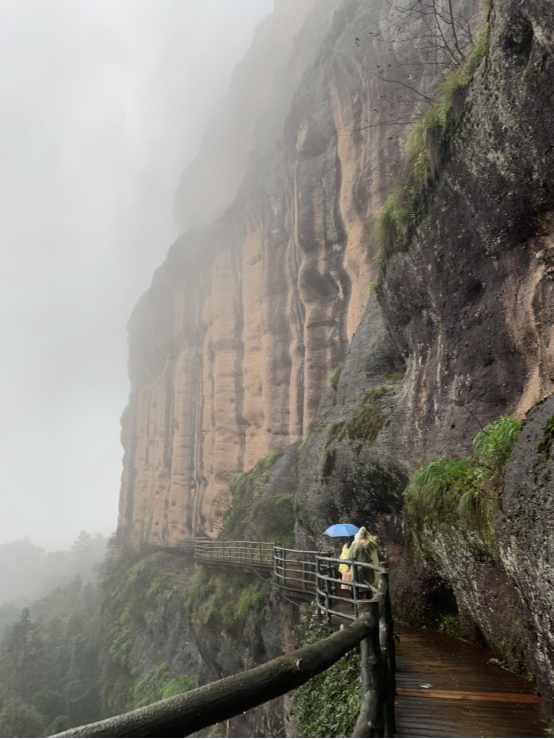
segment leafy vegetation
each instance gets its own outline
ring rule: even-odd
[[[456,110],[462,103],[465,92],[488,49],[489,30],[487,22],[480,31],[475,46],[461,66],[448,72],[444,81],[439,87],[435,102],[413,125],[407,138],[402,167],[398,182],[382,208],[377,221],[376,235],[377,245],[377,260],[380,266],[380,277],[376,284],[378,291],[387,261],[394,253],[407,250],[419,225],[426,213],[433,196],[440,173],[448,157],[449,144],[456,126]]]
[[[157,606],[159,595],[171,588],[173,555],[160,552],[139,559],[140,553],[129,552],[107,573],[104,585],[104,594],[101,611],[101,634],[103,645],[102,674],[102,692],[103,712],[108,715],[126,710],[131,710],[135,704],[134,690],[135,686],[135,675],[131,672],[130,657],[138,630],[153,613]]]
[[[344,424],[341,420],[338,422],[332,422],[327,425],[327,434],[326,447],[328,447],[335,439],[343,428]]]
[[[331,374],[328,379],[330,385],[336,392],[338,385],[338,383],[342,369],[344,364],[344,360],[339,362]]]
[[[133,702],[133,708],[140,708],[165,699],[190,691],[196,687],[196,682],[194,678],[188,675],[182,675],[175,677],[171,677],[171,665],[165,661],[147,675],[134,687]]]
[[[99,694],[99,646],[96,624],[99,596],[91,584],[83,586],[79,578],[75,581],[24,608],[16,622],[6,630],[0,644],[0,737],[25,737],[48,736],[74,726],[94,721],[100,717]]]
[[[189,617],[203,625],[213,628],[234,627],[237,633],[241,633],[246,619],[251,612],[261,612],[268,602],[271,589],[271,584],[262,580],[255,575],[239,572],[211,572],[206,566],[199,569],[193,584],[186,590],[187,599],[184,604],[185,611]]]
[[[292,705],[291,714],[298,720],[298,737],[351,737],[361,706],[361,675],[359,654],[356,650],[347,654],[327,670],[315,677],[292,693]],[[326,629],[308,618],[303,623],[304,635],[302,641],[302,646],[309,645],[329,635]]]
[[[360,406],[356,409],[347,423],[341,435],[341,439],[346,434],[351,442],[360,442],[356,448],[358,455],[364,443],[372,444],[376,439],[378,434],[385,422],[385,418],[377,402],[387,395],[388,389],[386,385],[382,385],[365,392]]]
[[[439,625],[439,631],[453,637],[460,638],[462,636],[460,628],[459,617],[458,615],[446,615],[443,616]]]
[[[443,522],[453,525],[462,520],[479,534],[485,547],[494,552],[495,546],[491,523],[492,504],[500,489],[503,473],[521,428],[519,421],[503,416],[500,420],[490,424],[477,435],[473,442],[473,455],[468,458],[450,459],[442,458],[421,467],[415,473],[404,494],[407,519],[416,531],[430,529]]]

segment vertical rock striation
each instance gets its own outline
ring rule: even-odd
[[[131,398],[123,419],[124,468],[120,506],[120,529],[144,540],[153,535],[169,538],[216,533],[228,501],[228,480],[269,452],[283,449],[301,437],[315,417],[330,373],[344,355],[365,308],[374,271],[369,235],[389,184],[390,164],[398,154],[398,144],[379,123],[381,115],[373,103],[383,91],[373,69],[394,61],[394,52],[372,36],[382,21],[384,4],[357,1],[321,0],[306,3],[278,2],[274,16],[261,24],[251,51],[241,64],[224,105],[233,109],[236,123],[218,138],[213,131],[222,130],[218,110],[197,160],[185,174],[176,201],[176,214],[182,225],[196,223],[171,248],[164,264],[156,271],[151,288],[140,300],[129,323]],[[267,65],[261,69],[267,34],[272,37]],[[214,222],[197,222],[227,208]],[[243,91],[252,83],[252,96],[244,104]],[[249,118],[249,133],[241,128],[241,115]],[[229,165],[231,153],[240,159],[240,166]]]

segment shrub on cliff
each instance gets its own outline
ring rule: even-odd
[[[330,375],[328,379],[330,385],[336,392],[338,385],[338,383],[340,376],[344,363],[344,361],[339,362]]]
[[[187,598],[184,604],[184,610],[188,617],[200,625],[212,628],[226,628],[233,632],[242,633],[247,616],[253,612],[261,612],[268,602],[271,586],[269,582],[265,582],[255,575],[239,572],[212,573],[208,568],[202,567],[198,572],[194,582],[186,591]]]
[[[292,693],[292,707],[290,715],[298,721],[298,737],[340,737],[351,736],[361,707],[361,674],[359,651],[353,650],[324,672],[316,676]],[[306,617],[301,625],[304,631],[302,646],[312,644],[329,635],[327,630]]]
[[[380,266],[380,277],[374,285],[378,288],[388,259],[397,252],[407,249],[432,200],[441,170],[448,158],[450,143],[455,132],[466,92],[478,67],[486,56],[489,40],[489,29],[487,21],[483,26],[471,51],[457,68],[451,70],[439,87],[434,103],[413,125],[407,137],[402,164],[397,183],[381,210],[376,224],[377,260]]]
[[[404,493],[406,518],[416,534],[444,523],[453,524],[461,520],[477,533],[486,549],[495,548],[490,516],[492,505],[500,490],[504,470],[519,434],[521,426],[519,421],[503,416],[498,422],[489,423],[473,440],[473,454],[470,458],[448,459],[444,458],[425,464],[416,471]]]
[[[364,393],[361,403],[353,413],[343,430],[339,438],[341,439],[346,435],[355,444],[355,448],[357,455],[361,450],[364,443],[371,444],[375,441],[379,432],[385,423],[385,418],[378,402],[387,395],[388,389],[386,385],[382,385]]]

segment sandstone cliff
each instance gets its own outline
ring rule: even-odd
[[[471,443],[481,427],[505,414],[519,419],[553,390],[552,299],[552,213],[554,204],[553,155],[554,15],[550,3],[495,1],[490,12],[488,50],[471,84],[449,112],[439,154],[443,170],[430,194],[425,217],[418,222],[410,242],[384,261],[379,303],[373,295],[348,351],[336,391],[329,390],[321,402],[320,419],[299,458],[297,541],[306,545],[323,544],[321,533],[337,516],[368,524],[379,535],[393,565],[401,563],[395,586],[396,607],[402,617],[437,624],[446,615],[458,614],[462,633],[490,644],[504,663],[534,676],[551,711],[554,703],[551,657],[554,642],[550,615],[553,591],[549,560],[551,533],[547,518],[552,499],[548,455],[541,453],[540,442],[550,434],[552,401],[531,412],[508,468],[482,494],[486,502],[486,539],[456,511],[449,519],[426,525],[416,536],[418,546],[402,558],[406,529],[401,494],[415,469],[428,461],[471,454]],[[414,537],[413,521],[408,521],[407,533]]]
[[[125,461],[120,508],[120,528],[145,539],[152,534],[171,539],[197,533],[215,534],[229,500],[228,481],[236,473],[249,468],[271,450],[281,450],[301,437],[314,419],[330,373],[344,355],[365,307],[375,270],[368,236],[390,182],[390,164],[398,153],[398,141],[377,124],[381,115],[372,102],[383,92],[374,68],[388,64],[396,53],[372,35],[381,22],[384,5],[358,1],[318,0],[294,40],[289,39],[303,16],[298,7],[290,21],[290,4],[284,3],[258,33],[267,34],[289,19],[287,42],[266,70],[255,75],[268,100],[259,106],[256,129],[238,141],[231,126],[228,139],[215,144],[210,134],[197,162],[222,149],[236,151],[241,163],[233,185],[225,185],[225,194],[215,192],[210,215],[226,206],[238,187],[244,168],[247,172],[230,207],[212,223],[195,226],[172,245],[165,263],[156,273],[151,288],[139,302],[129,324],[131,399],[122,421]],[[237,99],[259,62],[261,42],[257,39],[225,102]],[[291,47],[289,63],[275,76],[272,96],[267,92],[268,78]],[[176,211],[184,213],[183,196],[197,203],[189,185],[182,184]],[[206,164],[206,188],[226,177]],[[196,188],[207,203],[204,186]],[[228,167],[222,155],[217,167]],[[355,44],[361,33],[365,43]],[[193,177],[190,169],[183,182]],[[196,204],[192,210],[205,214]]]
[[[378,295],[368,287],[376,272],[372,236],[375,217],[391,187],[388,167],[398,159],[398,145],[383,128],[368,128],[380,115],[373,102],[382,92],[371,69],[391,63],[392,50],[371,39],[382,20],[378,3],[319,1],[307,15],[256,125],[240,145],[242,174],[219,194],[207,216],[226,209],[213,223],[197,223],[172,248],[130,321],[131,400],[122,425],[126,453],[121,502],[120,530],[144,539],[153,534],[175,539],[187,534],[216,533],[229,498],[228,480],[273,450],[288,451],[283,490],[295,490],[297,545],[324,546],[324,528],[344,517],[380,535],[384,553],[397,569],[395,604],[404,617],[436,624],[445,616],[458,616],[464,634],[486,641],[510,667],[532,672],[549,706],[553,708],[550,531],[545,515],[552,503],[550,460],[538,448],[552,424],[552,401],[531,412],[507,471],[496,480],[489,522],[491,539],[485,547],[465,523],[447,521],[418,536],[404,518],[402,494],[416,467],[435,459],[468,455],[479,428],[507,413],[520,419],[554,389],[552,295],[554,186],[553,169],[554,12],[547,0],[494,0],[491,4],[486,52],[470,83],[461,86],[447,116],[437,154],[440,165],[408,241],[383,261]],[[219,638],[203,657],[209,680],[230,668],[216,657],[229,643]],[[345,363],[333,388],[327,377],[342,358]],[[295,95],[285,96],[278,80],[294,80]],[[406,531],[419,544],[405,556]],[[272,477],[267,493],[281,492],[279,478]]]

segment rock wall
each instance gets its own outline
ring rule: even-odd
[[[215,212],[226,206],[238,187],[233,203],[212,223],[194,226],[172,246],[165,262],[155,274],[151,289],[141,298],[129,324],[131,398],[122,422],[125,457],[120,504],[120,529],[141,540],[153,535],[174,539],[193,534],[215,534],[228,501],[228,481],[235,473],[251,468],[258,459],[301,438],[316,415],[330,372],[342,359],[364,311],[375,270],[369,236],[390,182],[390,164],[398,155],[398,141],[379,125],[382,116],[373,103],[382,92],[382,84],[372,70],[394,61],[396,52],[374,38],[387,4],[331,0],[317,0],[296,37],[291,39],[310,3],[301,3],[291,17],[291,3],[279,4],[273,21],[267,21],[257,33],[263,36],[289,20],[287,41],[258,80],[267,93],[267,77],[292,48],[288,64],[275,76],[272,96],[259,107],[256,129],[240,143],[230,127],[227,138],[214,145],[209,135],[198,161],[215,151],[237,149],[246,175],[209,200],[201,183],[190,184],[194,167],[184,178],[176,210],[189,222],[183,202],[190,196],[192,210],[206,216],[191,193],[194,188]],[[262,42],[257,38],[231,89],[226,105],[238,95],[260,60]],[[220,177],[206,166],[207,183]]]
[[[393,566],[400,564],[394,587],[395,606],[404,617],[435,623],[444,614],[458,613],[464,635],[487,642],[510,667],[534,674],[550,711],[553,707],[551,599],[553,595],[550,561],[551,537],[548,513],[551,503],[550,456],[538,447],[551,433],[552,400],[531,411],[507,471],[504,490],[493,512],[494,547],[485,548],[461,522],[428,532],[418,557],[413,550],[403,556],[405,531],[401,494],[411,473],[425,461],[471,454],[471,441],[483,425],[506,414],[522,419],[532,406],[553,391],[552,238],[554,135],[550,122],[554,114],[554,13],[550,3],[496,0],[491,7],[489,50],[462,102],[451,112],[454,131],[446,148],[444,168],[427,212],[407,250],[396,253],[386,262],[379,301],[372,297],[348,351],[336,390],[330,389],[321,402],[318,422],[299,457],[297,542],[323,546],[322,530],[340,516],[365,524],[381,537],[383,548]],[[350,423],[363,408],[375,431],[364,438]]]
[[[398,155],[398,145],[382,128],[365,128],[380,120],[372,102],[382,93],[371,70],[390,63],[392,51],[371,38],[382,22],[380,5],[350,0],[341,4],[320,0],[308,14],[290,54],[293,68],[307,34],[317,49],[298,76],[287,66],[280,79],[296,79],[295,92],[282,108],[272,150],[257,158],[250,138],[244,178],[233,185],[214,211],[224,207],[237,189],[232,205],[211,224],[197,225],[178,240],[130,320],[131,399],[122,424],[126,454],[119,528],[139,538],[216,533],[228,499],[228,480],[271,451],[289,449],[297,464],[286,464],[287,491],[296,485],[297,545],[328,547],[322,531],[342,517],[367,526],[381,537],[382,553],[399,570],[394,592],[398,608],[408,603],[425,618],[458,611],[465,633],[487,640],[512,667],[526,665],[535,675],[548,705],[553,708],[550,540],[547,512],[551,504],[550,453],[539,450],[554,412],[550,402],[532,411],[509,469],[493,527],[498,549],[488,553],[473,547],[459,530],[429,540],[427,559],[405,557],[402,493],[412,472],[426,460],[468,454],[478,428],[506,413],[520,418],[554,389],[552,326],[554,251],[554,93],[554,11],[547,0],[492,0],[488,51],[465,95],[450,112],[452,126],[441,175],[409,248],[388,258],[380,286],[380,301],[368,288],[376,269],[372,261],[372,224],[391,182],[388,168]],[[209,680],[227,670],[213,653],[205,661]],[[341,358],[345,362],[335,387],[329,387],[328,375]],[[267,119],[261,113],[254,141],[262,141]],[[265,110],[284,101],[275,92]],[[280,492],[279,479],[271,476],[272,491]]]

